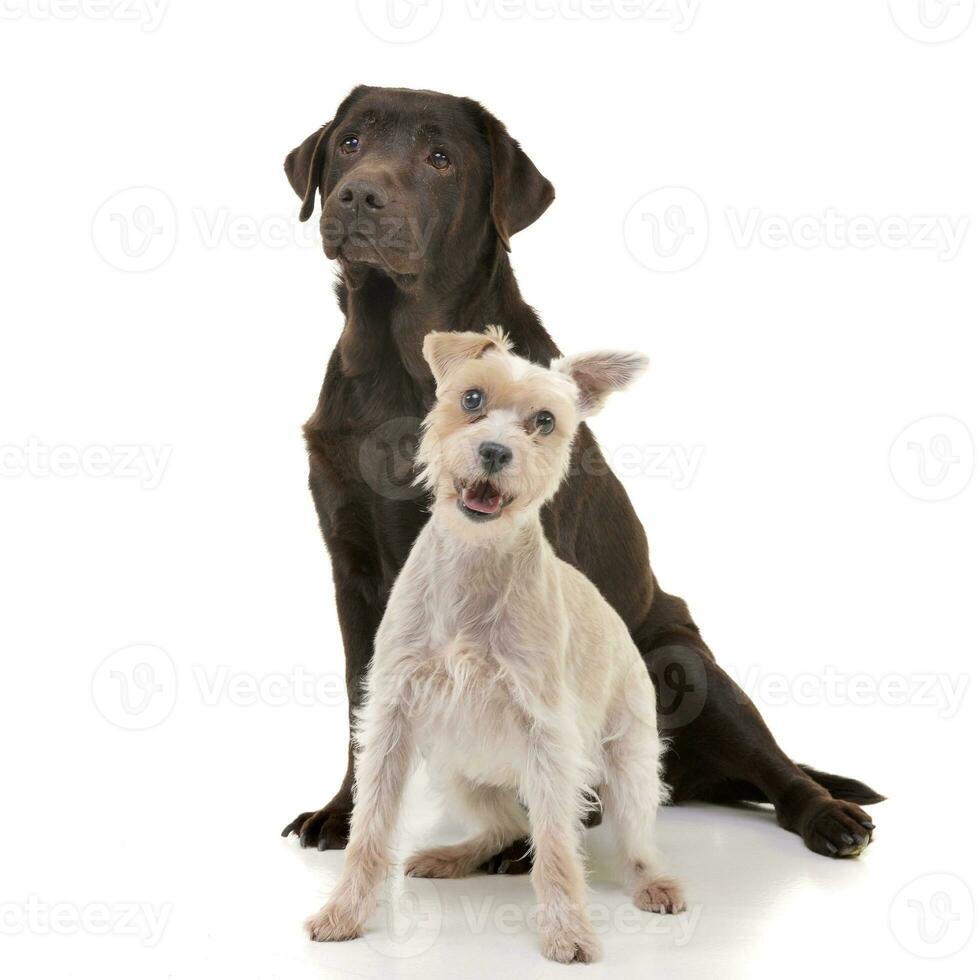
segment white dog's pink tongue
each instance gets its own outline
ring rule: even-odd
[[[465,488],[463,495],[463,502],[468,509],[485,514],[495,514],[501,507],[501,496],[491,491],[485,485],[478,488]]]

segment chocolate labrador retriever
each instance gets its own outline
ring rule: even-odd
[[[320,191],[323,251],[341,268],[337,293],[346,324],[328,365],[317,408],[305,428],[310,464],[310,487],[331,559],[351,709],[357,707],[376,632],[393,582],[428,514],[426,500],[412,481],[418,425],[433,401],[434,386],[421,352],[422,337],[431,330],[481,330],[490,323],[504,326],[520,355],[545,364],[560,353],[533,310],[523,301],[509,263],[510,238],[539,218],[554,199],[554,189],[497,119],[475,101],[428,91],[355,87],[328,122],[289,153],[284,167],[302,203],[300,217],[309,219]],[[662,591],[650,569],[646,536],[619,481],[610,471],[590,431],[582,426],[569,478],[545,514],[546,531],[558,554],[587,574],[627,623],[655,685],[661,729],[671,739],[665,774],[675,801],[770,802],[781,826],[798,834],[818,854],[840,857],[859,853],[870,841],[873,824],[861,807],[884,799],[866,785],[795,763],[780,749],[754,705],[717,664],[683,601]],[[348,769],[340,790],[321,810],[301,813],[282,834],[297,833],[302,845],[341,849],[347,841],[354,769],[348,746]],[[519,840],[491,861],[487,870],[512,873],[528,870],[527,843]]]

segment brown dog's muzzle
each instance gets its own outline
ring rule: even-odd
[[[365,171],[359,168],[345,177],[328,197],[321,218],[321,230],[325,254],[352,266],[372,266],[400,275],[417,274],[421,269],[427,238],[416,208],[405,205],[403,195],[398,195],[394,179],[388,174],[377,170]]]
[[[384,209],[389,202],[389,195],[383,184],[376,180],[352,178],[344,181],[338,189],[338,197],[341,207],[367,213]]]

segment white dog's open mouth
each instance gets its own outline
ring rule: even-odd
[[[504,507],[510,502],[490,481],[480,480],[468,485],[461,482],[457,483],[458,503],[460,508],[466,516],[474,520],[489,520],[499,517]]]

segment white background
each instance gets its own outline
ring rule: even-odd
[[[399,901],[409,927],[389,936],[381,914],[365,939],[340,947],[308,943],[300,925],[328,893],[343,856],[311,853],[278,837],[280,826],[333,794],[346,766],[343,662],[326,557],[308,494],[301,433],[341,326],[328,265],[280,169],[285,153],[321,124],[356,82],[432,88],[479,98],[506,123],[558,190],[553,209],[513,242],[521,289],[566,352],[607,344],[648,350],[655,367],[640,386],[615,400],[595,427],[647,527],[661,584],[686,598],[719,659],[757,700],[783,746],[798,759],[864,779],[891,799],[874,809],[876,841],[860,860],[834,863],[809,852],[765,811],[692,806],[663,813],[660,838],[694,906],[683,922],[633,921],[594,836],[594,901],[612,914],[596,976],[742,977],[848,975],[965,977],[976,967],[973,899],[980,880],[975,839],[978,480],[971,478],[980,413],[977,334],[979,25],[970,0],[951,8],[910,2],[737,3],[665,4],[636,19],[629,0],[420,3],[368,3],[254,2],[4,0],[1,25],[3,322],[0,397],[4,796],[0,860],[0,954],[10,977],[556,977],[520,916],[533,902],[526,878],[412,884]],[[415,799],[405,835],[457,834]],[[939,237],[950,227],[967,231],[957,245]]]

